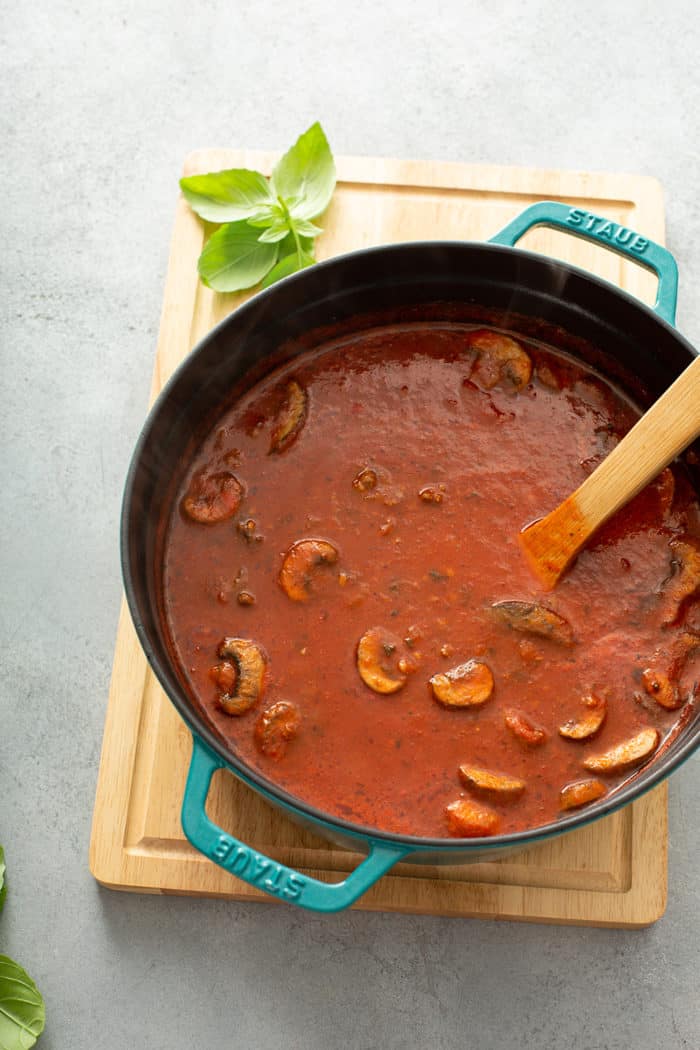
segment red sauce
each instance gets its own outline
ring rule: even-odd
[[[516,537],[525,524],[549,511],[581,482],[639,415],[635,407],[599,375],[541,345],[521,341],[525,373],[497,356],[464,325],[415,325],[382,329],[307,352],[263,379],[223,414],[185,470],[164,543],[163,589],[168,630],[187,687],[217,734],[241,760],[299,798],[332,815],[390,832],[433,837],[513,832],[554,821],[563,814],[562,789],[580,780],[599,782],[582,790],[582,803],[612,792],[645,762],[593,772],[583,765],[646,729],[657,730],[660,745],[687,709],[695,642],[689,632],[698,573],[698,508],[691,487],[678,468],[665,472],[604,528],[553,592],[545,594],[526,564]],[[218,651],[226,637],[248,640],[265,651],[261,693],[241,714],[227,714],[221,702],[241,684],[241,667]],[[396,691],[377,693],[358,673],[358,642],[374,627],[382,630],[367,642],[370,661],[377,652]],[[481,698],[476,706],[443,706],[429,681],[438,674],[445,689],[475,689]],[[559,728],[601,710],[605,715],[595,734],[582,740],[561,735]],[[503,791],[477,784],[469,769],[510,777]],[[307,566],[294,543],[320,540]],[[496,605],[505,602],[536,603],[523,633],[522,607]],[[446,675],[471,661],[488,670],[477,673]],[[217,523],[205,521],[210,484]]]

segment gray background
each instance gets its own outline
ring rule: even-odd
[[[666,187],[669,245],[681,264],[680,329],[700,343],[700,240],[698,110],[700,32],[695,4],[550,0],[492,3],[325,0],[185,3],[181,0],[0,4],[1,92],[2,414],[0,832],[10,870],[10,893],[0,924],[0,949],[22,960],[45,994],[49,1021],[41,1048],[290,1047],[565,1047],[570,1050],[700,1047],[697,977],[700,759],[691,760],[671,783],[670,902],[664,919],[641,933],[355,913],[323,919],[283,907],[122,895],[98,889],[86,869],[89,829],[121,588],[117,555],[117,523],[124,472],[146,408],[178,177],[184,155],[197,146],[247,146],[282,150],[316,118],[323,122],[335,152],[655,174]]]

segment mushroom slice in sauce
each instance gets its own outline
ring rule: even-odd
[[[542,745],[547,738],[547,732],[541,727],[536,725],[522,713],[514,710],[510,710],[505,713],[504,718],[505,724],[510,731],[520,740],[527,745],[532,747]]]
[[[314,572],[319,566],[334,564],[338,557],[338,550],[332,543],[321,539],[304,539],[292,544],[284,558],[278,581],[289,598],[295,601],[306,601],[311,597]]]
[[[577,808],[600,798],[606,794],[607,788],[602,782],[596,779],[588,779],[566,785],[560,792],[560,805],[562,809],[567,810]]]
[[[376,488],[378,480],[376,471],[369,467],[364,467],[357,473],[352,482],[353,488],[360,492],[370,492]]]
[[[683,632],[673,643],[670,656],[662,659],[658,652],[641,673],[641,680],[645,693],[666,710],[675,710],[682,706],[689,697],[681,688],[680,680],[685,668],[688,658],[700,648],[700,636],[690,632]],[[642,699],[637,694],[637,700]]]
[[[274,759],[280,759],[284,754],[290,741],[297,735],[301,723],[301,719],[296,705],[287,701],[278,701],[262,711],[257,720],[254,731],[254,737],[259,750],[264,754]]]
[[[486,837],[497,833],[500,825],[499,815],[491,809],[472,800],[464,799],[459,799],[448,805],[445,810],[448,827],[450,834],[456,837]]]
[[[418,495],[423,502],[439,505],[443,501],[445,493],[445,486],[426,485],[419,490]]]
[[[211,667],[208,673],[210,678],[217,687],[221,694],[229,694],[234,691],[238,677],[238,671],[236,665],[228,661],[224,661]]]
[[[401,657],[402,642],[398,636],[380,627],[375,627],[365,632],[359,642],[357,649],[357,666],[360,676],[365,684],[374,691],[381,694],[389,694],[399,691],[404,685],[407,678],[407,672],[401,668],[407,666]]]
[[[674,710],[682,706],[684,700],[677,683],[671,679],[667,673],[647,667],[640,675],[645,692],[651,697],[662,707],[667,710]]]
[[[227,520],[237,512],[243,493],[242,485],[232,473],[225,471],[211,473],[205,470],[195,475],[182,502],[183,511],[193,520],[202,524],[214,524]]]
[[[594,736],[602,726],[607,712],[607,704],[604,698],[593,695],[583,697],[583,704],[585,708],[584,714],[578,719],[571,719],[559,726],[559,734],[563,737],[573,740],[587,740]]]
[[[218,702],[227,714],[236,716],[244,713],[256,703],[264,692],[267,663],[267,655],[261,646],[250,640],[239,638],[225,638],[218,647],[218,654],[220,658],[231,663],[235,669],[235,681],[227,690],[219,693]]]
[[[280,453],[284,451],[296,440],[306,421],[308,409],[308,396],[306,390],[295,380],[291,380],[286,386],[286,396],[271,435],[270,453]]]
[[[496,773],[469,765],[464,764],[459,767],[459,776],[468,788],[503,798],[514,798],[521,794],[525,789],[527,783],[523,780],[509,775]]]
[[[583,765],[587,770],[604,774],[613,774],[642,762],[652,754],[658,746],[660,738],[660,732],[653,728],[648,728],[641,731],[633,737],[611,748],[607,751],[599,755],[591,756],[584,760]]]
[[[495,602],[491,607],[492,614],[499,621],[515,631],[548,639],[561,645],[569,647],[574,644],[574,634],[571,626],[565,618],[540,603],[512,600]]]
[[[494,689],[494,679],[490,668],[484,663],[474,660],[470,660],[444,673],[439,673],[432,676],[430,682],[435,699],[445,707],[470,707],[479,706],[489,699]]]
[[[530,381],[532,374],[532,363],[529,355],[520,343],[508,336],[486,329],[469,332],[467,339],[469,347],[477,352],[477,358],[470,378],[486,389],[490,389],[503,380],[516,391],[522,390]]]
[[[665,604],[664,623],[667,627],[678,619],[681,607],[685,600],[696,594],[700,588],[700,550],[691,544],[679,539],[674,539],[669,543],[672,553],[672,574],[664,585],[664,600]]]

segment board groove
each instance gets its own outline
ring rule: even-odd
[[[666,903],[667,789],[662,785],[625,809],[587,827],[498,861],[436,867],[407,863],[397,866],[360,900],[356,907],[377,910],[588,925],[635,927],[650,924],[662,914]],[[90,869],[103,886],[130,891],[273,901],[208,861],[187,843],[180,827],[179,812],[191,745],[190,733],[162,693],[144,658],[124,604],[117,635],[90,849]],[[663,198],[658,181],[646,177],[342,157],[337,162],[339,181],[334,199],[324,218],[325,232],[317,242],[319,259],[374,244],[421,239],[487,239],[523,208],[539,198],[561,200],[598,212],[663,242]],[[152,400],[191,347],[246,297],[241,295],[217,295],[197,282],[196,261],[204,240],[203,227],[180,198],[177,208],[151,393]],[[330,882],[353,868],[360,858],[295,826],[225,770],[214,777],[208,809],[216,821],[268,856]],[[611,280],[648,302],[652,301],[656,283],[645,271],[599,248],[553,231],[537,229],[521,245],[562,258]],[[205,150],[188,156],[184,173],[245,166],[268,172],[277,157],[253,151]]]

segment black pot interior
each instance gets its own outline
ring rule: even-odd
[[[496,246],[466,243],[424,243],[372,249],[320,264],[254,297],[205,338],[169,381],[144,426],[127,479],[122,518],[122,563],[128,601],[141,644],[163,687],[190,727],[247,779],[313,817],[324,817],[241,764],[213,733],[187,695],[173,662],[162,624],[158,582],[162,516],[180,476],[179,468],[223,405],[284,360],[341,333],[398,320],[451,318],[493,324],[537,339],[582,358],[619,383],[642,407],[654,400],[691,361],[695,351],[675,330],[645,307],[607,283],[538,255]],[[700,734],[700,724],[688,722],[656,762],[605,802],[558,822],[557,830],[585,822],[592,814],[610,811],[662,778],[694,748]],[[523,841],[542,834],[542,828],[517,836],[501,836],[492,842]],[[425,844],[465,846],[452,840],[419,840]],[[323,818],[338,827],[353,828],[337,818]],[[364,829],[377,838],[376,829]]]

